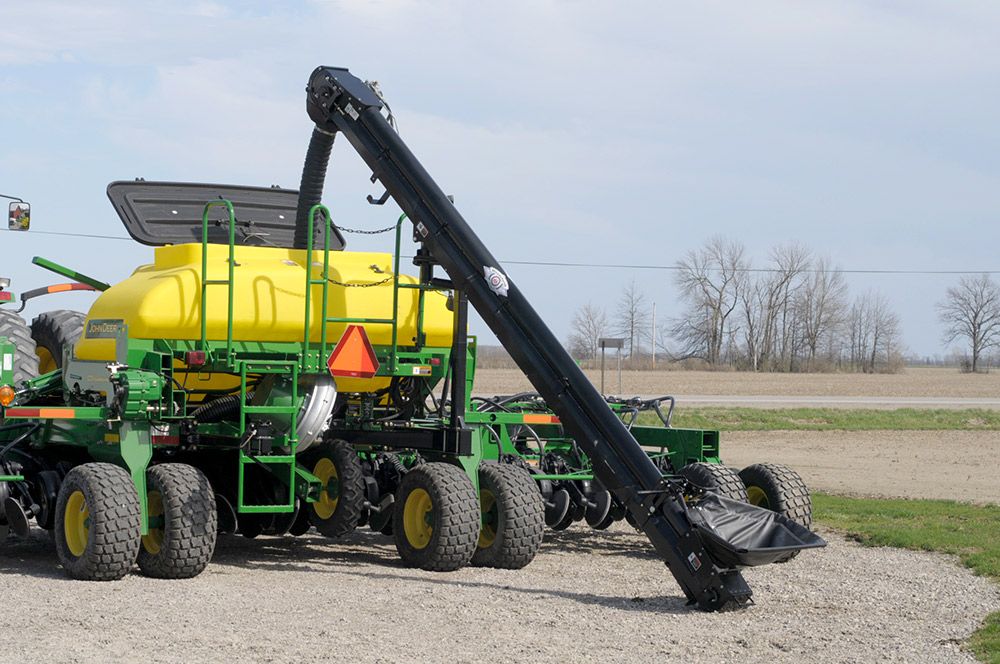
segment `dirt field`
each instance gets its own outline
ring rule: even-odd
[[[813,432],[791,432],[734,432],[721,434],[721,450],[725,463],[740,468],[758,461],[774,461],[788,464],[798,470],[811,489],[835,493],[867,496],[950,499],[983,503],[1000,503],[1000,482],[996,476],[1000,464],[1000,432],[941,431]]]
[[[745,571],[758,604],[738,613],[707,614],[685,608],[679,589],[642,537],[621,525],[602,534],[577,526],[563,533],[547,533],[542,553],[525,570],[513,571],[468,568],[447,575],[401,568],[389,539],[364,532],[337,544],[313,535],[302,538],[223,538],[212,565],[199,577],[186,581],[158,581],[134,575],[115,583],[73,582],[62,576],[47,536],[0,546],[0,603],[4,608],[3,662],[290,662],[319,661],[400,662],[739,662],[871,661],[973,662],[959,646],[988,611],[1000,609],[1000,589],[941,555],[860,547],[824,532],[831,544],[788,563]]]
[[[609,370],[605,378],[605,392],[625,395],[665,395],[809,396],[949,398],[1000,399],[1000,372],[985,374],[962,374],[954,369],[914,368],[899,374],[877,375],[855,374],[783,374],[734,372],[684,371],[624,371],[622,379],[622,390],[618,389],[617,373]],[[515,369],[481,369],[476,372],[476,393],[484,396],[511,393],[533,389],[520,371]],[[600,385],[600,371],[586,371],[594,385]]]

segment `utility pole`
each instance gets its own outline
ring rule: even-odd
[[[651,347],[652,365],[655,369],[656,359],[656,304],[654,300],[652,304],[651,343]]]

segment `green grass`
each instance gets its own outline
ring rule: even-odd
[[[687,408],[676,410],[672,423],[675,427],[735,431],[804,430],[820,431],[833,430],[863,431],[868,430],[1000,430],[1000,410],[965,409],[961,410],[939,409],[905,409],[879,410],[812,408],[772,409],[711,407]],[[639,423],[652,425],[658,423],[655,413],[643,413]]]
[[[813,494],[814,519],[818,522],[844,532],[863,544],[871,546],[887,546],[918,550],[952,553],[977,574],[1000,581],[1000,505],[981,506],[941,500],[892,500],[852,498],[820,494]],[[970,639],[969,646],[980,660],[1000,664],[1000,611],[986,617],[984,624]]]

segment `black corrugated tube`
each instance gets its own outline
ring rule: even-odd
[[[209,423],[218,422],[229,419],[233,419],[239,416],[240,409],[238,393],[218,398],[200,406],[192,412],[192,416],[198,423]],[[248,403],[253,399],[254,392],[246,392],[246,399]]]
[[[309,235],[308,213],[311,207],[321,202],[327,167],[335,137],[333,133],[314,128],[312,133],[304,163],[299,190],[293,244],[295,248],[306,249]]]

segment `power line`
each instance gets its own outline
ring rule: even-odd
[[[77,237],[103,239],[120,240],[133,241],[131,237],[114,236],[95,234],[72,233],[48,231],[29,230],[25,231],[14,231],[10,229],[1,229],[19,234],[34,235],[49,235],[54,236]]]
[[[1000,274],[1000,270],[917,270],[895,269],[803,269],[798,272],[819,274],[819,273],[913,275],[957,275]],[[612,269],[640,269],[674,271],[682,271],[686,268],[674,265],[651,265],[629,264],[593,263],[582,263],[547,261],[527,261],[505,260],[500,262],[509,265],[521,265],[555,267],[591,268]],[[777,273],[786,271],[776,268],[736,268],[733,272],[750,273]],[[711,271],[719,272],[718,268]]]
[[[583,268],[592,269],[622,269],[676,271],[684,271],[682,267],[673,265],[564,262],[556,261],[500,260],[501,264],[547,267]],[[798,272],[811,274],[830,273],[868,275],[977,275],[983,274],[994,275],[1000,274],[1000,270],[926,270],[904,269],[838,269],[821,270],[817,269],[803,269]],[[30,230],[26,231],[10,231],[20,234],[39,234],[43,235],[133,241],[130,237],[48,231]],[[776,273],[785,271],[777,268],[760,268],[748,267],[734,269],[733,272],[748,273]],[[402,258],[414,258],[409,255],[403,255]],[[719,272],[717,268],[712,272]]]

